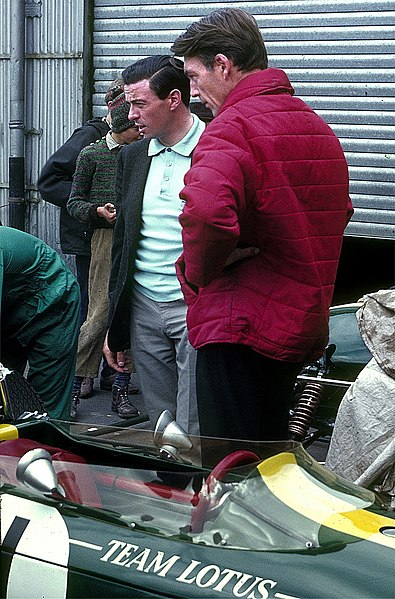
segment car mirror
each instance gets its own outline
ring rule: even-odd
[[[159,417],[155,427],[154,436],[154,442],[162,457],[171,460],[177,460],[178,453],[187,452],[192,448],[192,443],[186,432],[183,429],[173,418],[171,414],[168,410],[164,410]]]
[[[65,497],[63,489],[59,486],[57,476],[52,463],[52,459],[49,452],[40,448],[35,448],[24,454],[20,459],[17,466],[16,473],[17,480],[26,486],[39,493],[50,497],[57,500],[63,500]]]

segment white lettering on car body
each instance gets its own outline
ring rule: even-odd
[[[174,579],[178,582],[206,589],[210,588],[219,593],[225,590],[236,598],[257,599],[269,599],[271,589],[277,586],[277,582],[271,579],[267,579],[228,568],[221,569],[217,564],[204,564],[200,561],[192,559],[179,575]],[[166,577],[176,563],[181,559],[181,555],[172,555],[166,559],[164,552],[157,550],[152,556],[153,550],[113,539],[109,543],[110,547],[100,560],[119,566],[127,568],[134,566],[136,570],[147,573],[151,572],[162,577]],[[273,597],[287,596],[291,599],[299,599],[276,592]]]

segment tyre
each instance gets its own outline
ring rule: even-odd
[[[46,411],[40,397],[24,377],[16,371],[11,371],[0,363],[0,421],[13,421],[28,413],[33,413],[44,414]]]

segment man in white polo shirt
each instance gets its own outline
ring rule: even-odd
[[[140,128],[144,136],[143,140],[123,149],[119,154],[116,208],[117,214],[113,245],[113,261],[110,282],[109,328],[104,351],[110,366],[120,371],[125,367],[125,350],[131,347],[141,389],[152,427],[163,410],[168,409],[183,428],[191,434],[199,434],[195,385],[195,351],[189,343],[186,322],[186,306],[177,277],[174,264],[182,251],[181,228],[178,220],[183,206],[179,196],[184,176],[191,164],[191,155],[206,125],[189,110],[190,90],[189,79],[183,74],[182,63],[175,65],[171,56],[152,56],[127,67],[122,74],[127,101],[132,105],[129,116]]]

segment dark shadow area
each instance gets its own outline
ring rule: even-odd
[[[332,305],[334,305],[356,301],[366,293],[378,291],[380,289],[385,289],[395,285],[395,246],[393,240],[387,240],[367,238],[345,237],[339,265]]]

